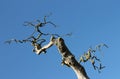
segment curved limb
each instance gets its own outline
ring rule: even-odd
[[[93,56],[92,59],[94,59],[100,62],[101,62],[100,59],[99,59],[95,56]]]
[[[26,26],[36,26],[31,22],[25,21],[23,25]]]
[[[32,41],[27,39],[23,40],[12,39],[4,42],[10,44],[11,42],[22,43],[30,42]]]
[[[79,63],[84,62],[86,62],[86,59],[85,61],[84,56],[81,56],[79,62]]]
[[[40,43],[36,42],[32,42],[32,46],[34,46],[33,51],[33,52],[37,52],[38,49],[39,51],[42,47],[42,43],[43,43],[47,40],[43,39],[40,39]],[[41,51],[45,53],[46,53],[46,50]]]
[[[108,48],[108,46],[106,44],[102,43],[100,44],[95,47],[97,51],[98,50],[101,51],[101,47],[105,47]]]
[[[86,61],[90,59],[91,57],[91,51],[89,49],[87,53],[84,53],[84,54]]]
[[[94,69],[95,70],[99,68],[95,65],[95,60],[94,59],[90,59],[90,61]]]

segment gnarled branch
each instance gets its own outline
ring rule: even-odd
[[[39,49],[35,46],[35,50],[36,52],[35,53],[39,55],[40,54],[44,51],[49,48],[54,44],[55,40],[56,39],[52,36],[49,43],[46,45],[45,45]]]
[[[65,44],[63,39],[59,37],[60,38],[51,37],[51,39],[49,43],[41,48],[42,49],[37,49],[36,55],[37,53],[39,55],[42,51],[47,49],[53,45],[56,45],[62,57],[62,64],[66,65],[67,66],[72,68],[76,74],[78,78],[79,79],[89,79],[89,77],[88,77],[86,72],[83,66],[80,64],[78,62],[75,58],[75,57],[69,50]]]

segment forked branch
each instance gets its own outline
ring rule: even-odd
[[[34,52],[38,55],[39,55],[43,52],[44,53],[48,52],[46,50],[52,46],[55,45],[58,49],[62,57],[62,65],[65,65],[73,69],[76,74],[78,78],[79,79],[89,79],[89,78],[83,66],[76,60],[74,55],[70,52],[65,43],[63,38],[59,34],[45,33],[41,31],[41,28],[47,25],[48,24],[50,24],[54,26],[55,28],[56,26],[56,25],[50,21],[46,21],[46,17],[45,15],[43,22],[39,22],[41,21],[37,20],[37,25],[35,22],[35,24],[32,22],[25,22],[24,26],[25,25],[26,26],[30,26],[34,27],[34,31],[32,33],[27,39],[22,40],[12,39],[4,42],[10,44],[12,42],[20,43],[24,43],[29,42],[34,48],[33,47],[33,52]],[[84,54],[85,55],[80,58],[80,62],[87,62],[89,60],[96,60],[100,62],[98,58],[95,56],[93,55],[92,57],[92,52],[95,52],[95,50],[91,50]],[[43,38],[43,36],[45,37],[47,36],[51,36],[51,38],[48,44],[44,45],[43,44],[45,41],[46,43],[46,38]],[[100,70],[104,68],[106,66],[102,66],[102,64],[100,64],[99,68],[95,66],[95,64],[93,63],[96,63],[92,61],[92,64],[95,69],[98,68]],[[104,46],[108,47],[104,44],[102,44],[98,46],[97,45],[96,49],[100,50],[101,46]],[[64,36],[70,36],[71,34],[72,33],[63,35]],[[37,34],[37,38],[36,36]]]
[[[56,45],[62,57],[62,64],[72,68],[76,74],[78,78],[79,79],[89,79],[89,77],[88,77],[86,72],[83,66],[80,64],[78,62],[75,58],[75,57],[69,50],[65,44],[63,39],[59,37],[57,38],[56,38],[52,36],[50,42],[46,45],[41,48],[42,49],[37,49],[36,55],[37,53],[39,55],[42,51],[47,49],[51,47],[52,45]]]

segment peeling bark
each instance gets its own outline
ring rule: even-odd
[[[67,66],[73,69],[76,74],[78,79],[89,79],[89,77],[88,77],[86,72],[83,66],[80,64],[78,62],[75,58],[75,57],[69,50],[65,44],[63,39],[59,37],[60,38],[55,39],[57,38],[52,37],[49,43],[41,48],[42,49],[36,49],[37,53],[36,51],[36,54],[40,54],[43,50],[45,50],[53,45],[56,45],[62,57],[62,64]]]

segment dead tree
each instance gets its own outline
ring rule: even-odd
[[[52,36],[49,43],[41,48],[42,49],[37,49],[35,53],[38,55],[40,55],[43,51],[48,49],[49,48],[54,45],[57,46],[58,49],[62,57],[62,64],[63,64],[73,69],[76,74],[78,78],[79,79],[89,79],[89,78],[83,66],[80,64],[79,63],[75,58],[75,57],[70,51],[67,47],[65,43],[63,38],[60,37],[56,38],[53,36]]]
[[[51,25],[56,26],[55,24],[50,21],[46,21],[46,17],[45,15],[44,20],[43,22],[39,22],[38,24],[34,24],[31,22],[26,22],[26,26],[33,26],[35,30],[32,33],[27,39],[22,40],[12,39],[5,42],[10,44],[13,40],[15,42],[24,43],[28,42],[31,43],[32,47],[33,45],[33,52],[34,52],[38,55],[40,55],[42,53],[46,53],[48,48],[52,47],[50,46],[56,46],[58,48],[60,55],[61,53],[62,59],[62,65],[66,65],[68,67],[73,69],[73,70],[76,74],[78,79],[90,79],[87,74],[87,72],[86,72],[84,67],[82,66],[80,62],[83,62],[85,62],[92,59],[93,61],[93,59],[98,60],[95,55],[94,57],[93,55],[92,57],[91,52],[95,52],[95,50],[89,51],[88,53],[84,54],[84,55],[80,61],[79,63],[79,61],[76,60],[75,57],[70,51],[67,47],[63,38],[58,34],[44,33],[39,29],[42,27],[46,25],[47,24],[53,24]],[[46,39],[41,36],[45,36],[43,37],[47,36],[49,36],[47,35],[51,36],[49,43],[45,45],[42,44],[47,41],[46,40]],[[100,64],[99,71],[105,67]],[[100,45],[96,48],[99,48],[100,50],[101,45]],[[35,37],[35,35],[33,34],[37,33],[37,37]],[[67,34],[63,36],[71,35],[72,34]],[[93,66],[95,66],[94,64]],[[95,62],[94,63],[95,65]]]

